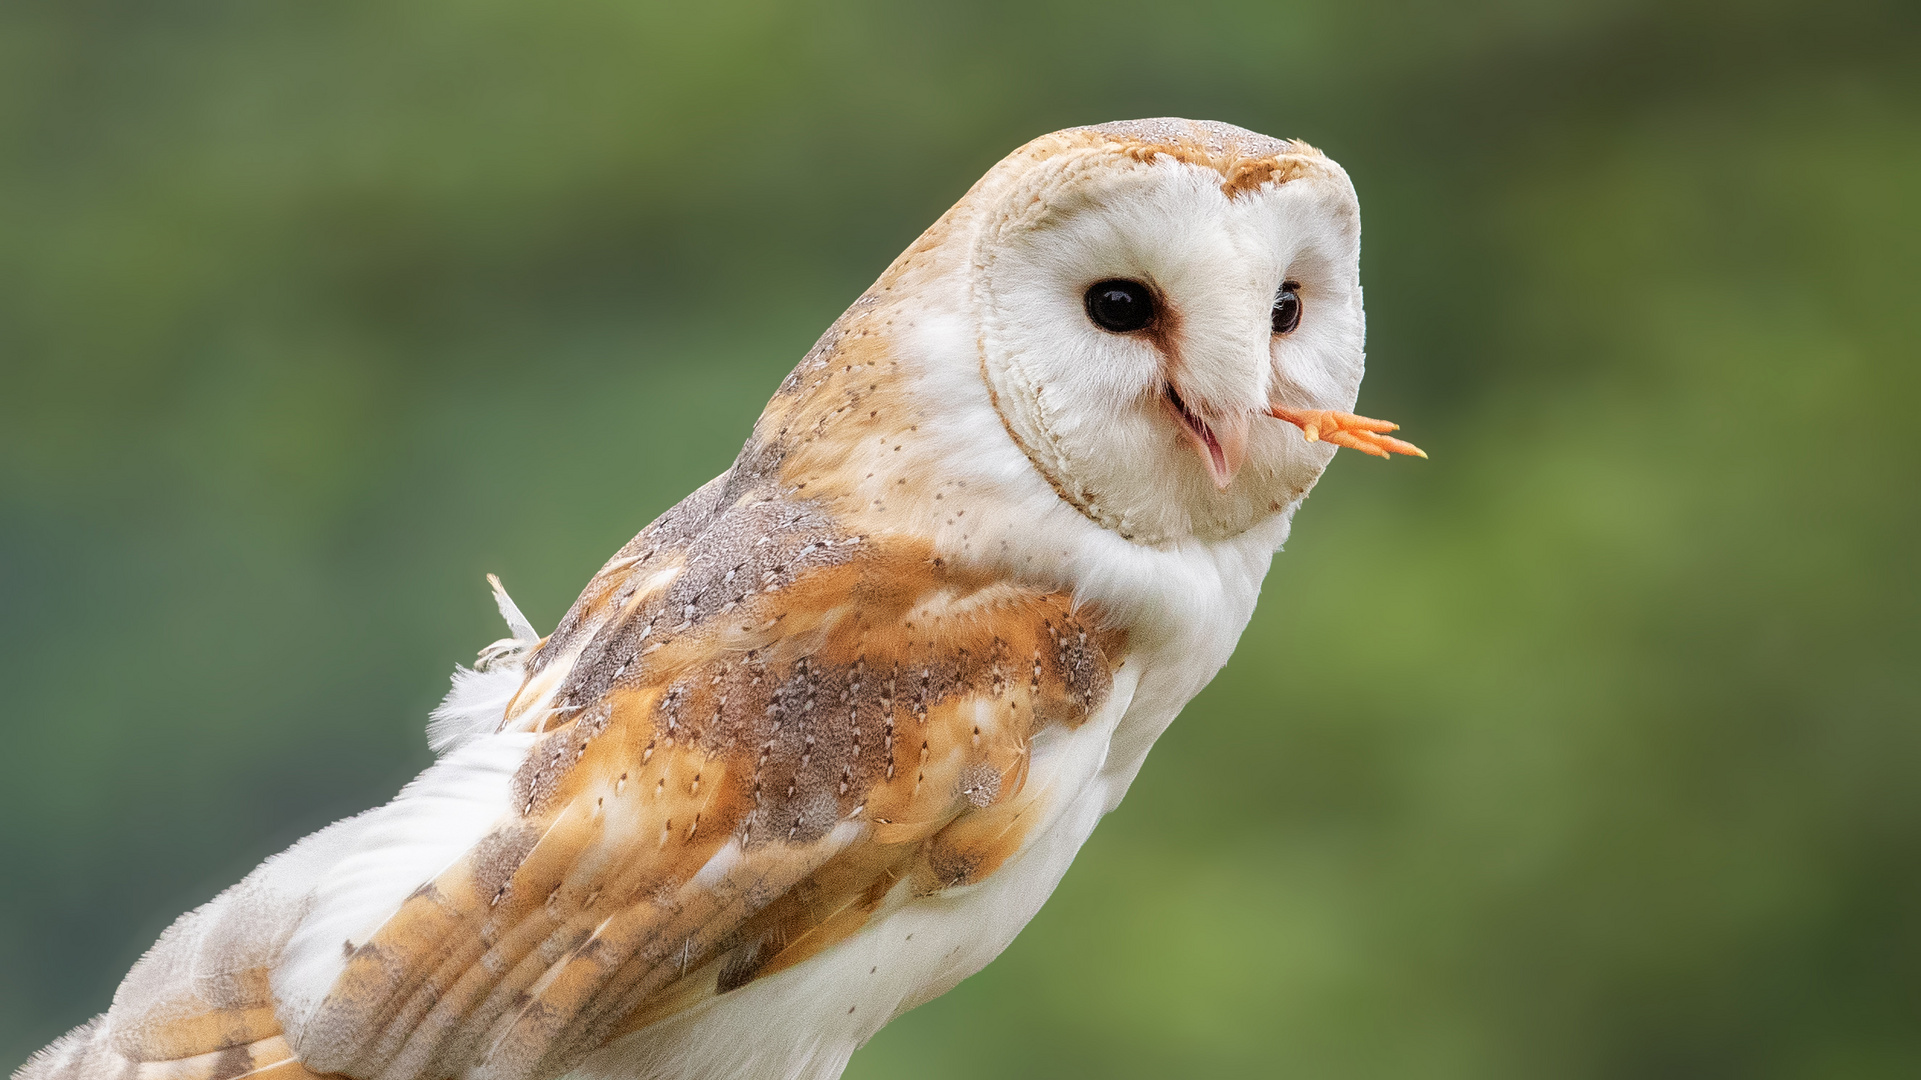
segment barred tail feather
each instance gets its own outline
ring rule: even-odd
[[[107,1016],[100,1016],[73,1031],[39,1053],[13,1075],[13,1080],[324,1080],[319,1074],[311,1072],[295,1061],[284,1040],[279,1036],[177,1060],[137,1062],[114,1049]]]

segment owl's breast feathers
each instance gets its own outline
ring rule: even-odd
[[[525,661],[526,676],[491,738],[534,738],[492,829],[362,939],[338,942],[338,978],[304,1017],[277,1014],[262,970],[245,1009],[224,1007],[204,994],[166,994],[163,1008],[122,1001],[106,1019],[116,1056],[143,1077],[212,1080],[234,1077],[552,1078],[607,1041],[805,960],[910,899],[981,881],[1021,849],[1051,798],[1045,782],[1028,783],[1031,742],[1048,727],[1076,728],[1106,699],[1124,637],[1065,593],[955,567],[922,535],[851,530],[847,503],[795,469],[834,456],[840,425],[809,418],[847,416],[823,358],[836,352],[830,336],[810,357],[816,386],[789,381],[736,466],[650,525],[599,572],[553,634]],[[839,371],[854,394],[884,395],[842,352]]]

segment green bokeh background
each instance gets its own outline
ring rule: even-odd
[[[451,667],[500,634],[481,576],[499,571],[538,625],[550,627],[604,556],[731,458],[775,382],[888,261],[1006,150],[1047,129],[1143,114],[1212,117],[1319,144],[1349,168],[1363,200],[1372,339],[1363,411],[1401,421],[1432,462],[1339,458],[1303,512],[1232,665],[1182,716],[1032,927],[990,969],[890,1027],[855,1058],[850,1077],[1913,1077],[1921,1074],[1921,689],[1916,348],[1921,322],[1921,8],[1911,3],[1605,2],[639,4],[18,0],[0,11],[0,1069],[106,1005],[118,977],[167,923],[303,833],[383,800],[429,760],[421,729]]]

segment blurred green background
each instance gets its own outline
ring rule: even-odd
[[[105,1006],[120,975],[167,923],[306,831],[383,800],[429,760],[421,729],[452,665],[502,633],[481,580],[494,570],[547,628],[606,554],[731,458],[778,378],[891,258],[1004,152],[1040,132],[1083,122],[1168,114],[1222,119],[1321,145],[1353,173],[1363,204],[1372,337],[1363,411],[1403,422],[1431,463],[1340,457],[1302,515],[1234,662],[1171,730],[1045,911],[996,965],[892,1026],[855,1058],[850,1077],[1912,1077],[1921,1075],[1921,690],[1916,346],[1921,320],[1921,8],[1912,3],[1612,2],[575,4],[15,0],[0,12],[0,1068]]]

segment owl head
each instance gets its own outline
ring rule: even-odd
[[[1270,406],[1350,410],[1363,375],[1364,315],[1358,272],[1360,225],[1356,194],[1344,170],[1314,148],[1218,123],[1158,118],[1066,130],[1038,138],[1002,160],[896,264],[882,286],[914,292],[937,285],[968,321],[970,376],[983,380],[1006,433],[1060,496],[1097,524],[1143,544],[1231,538],[1295,505],[1319,476],[1334,449],[1265,414]]]

